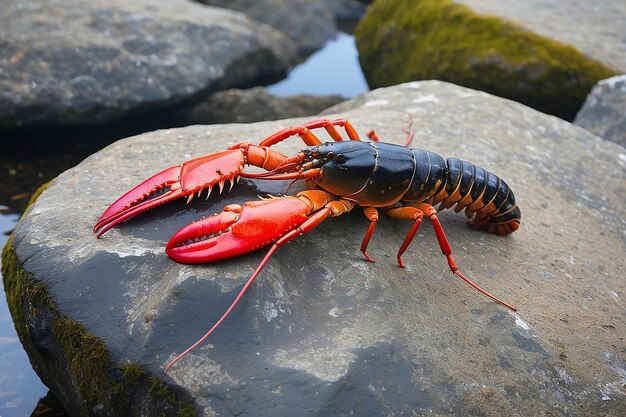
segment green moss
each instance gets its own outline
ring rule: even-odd
[[[615,75],[614,71],[598,62],[588,58],[575,48],[538,35],[500,18],[480,15],[463,5],[455,4],[450,0],[377,0],[370,7],[355,32],[361,65],[370,87],[388,86],[413,80],[436,79],[447,81],[512,99],[538,109],[570,120],[574,117],[592,86],[599,80]]]
[[[127,363],[129,364],[122,364],[121,368],[124,374],[124,378],[130,383],[135,385],[139,383],[141,379],[145,376],[145,372],[139,365],[135,364]]]
[[[177,417],[192,417],[196,416],[196,412],[194,407],[190,404],[187,404],[180,407]]]
[[[148,393],[151,398],[167,398],[171,400],[175,400],[174,394],[169,390],[162,380],[156,377],[150,377],[148,380]]]
[[[2,271],[7,299],[18,335],[33,362],[38,363],[41,376],[53,390],[57,383],[57,379],[66,381],[63,386],[67,389],[67,380],[75,388],[81,409],[83,414],[92,414],[94,406],[101,405],[114,407],[124,415],[144,415],[146,409],[159,410],[164,415],[192,416],[196,413],[193,406],[177,400],[175,395],[158,377],[149,377],[138,364],[125,364],[119,368],[111,361],[109,352],[102,340],[90,333],[79,323],[61,314],[43,282],[39,282],[23,269],[13,247],[13,235],[2,250]],[[62,355],[51,357],[49,351],[38,345],[30,337],[28,326],[35,322],[39,329],[49,327]],[[44,185],[33,197],[31,204],[46,187]]]

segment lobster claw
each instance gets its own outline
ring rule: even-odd
[[[148,178],[127,192],[110,205],[98,220],[93,230],[98,237],[114,226],[157,206],[181,197],[188,197],[189,202],[196,193],[200,194],[202,190],[207,189],[210,195],[213,186],[218,184],[221,192],[226,181],[230,181],[231,188],[239,177],[245,162],[245,157],[242,149],[230,149],[224,151],[186,161],[180,165],[170,167]]]
[[[310,209],[303,201],[295,197],[286,196],[245,203],[244,205],[233,204],[226,206],[222,212],[195,222],[183,228],[174,235],[167,244],[166,252],[171,259],[183,263],[200,263],[213,262],[248,253],[268,245],[274,242],[299,226],[307,220]]]

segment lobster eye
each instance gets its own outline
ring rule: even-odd
[[[341,153],[340,153],[336,155],[335,159],[340,162],[344,160],[344,155]]]
[[[331,160],[335,157],[335,154],[332,152],[328,152],[327,154],[327,158]]]

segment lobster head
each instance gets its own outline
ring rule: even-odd
[[[311,179],[320,187],[333,194],[341,196],[347,196],[357,193],[365,187],[376,167],[376,149],[371,143],[356,141],[346,141],[344,142],[331,142],[316,146],[312,146],[304,149],[299,153],[286,159],[281,165],[274,170],[266,173],[261,176],[276,179]]]

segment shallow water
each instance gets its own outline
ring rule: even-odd
[[[87,136],[84,142],[79,141],[61,148],[51,145],[36,148],[24,138],[15,140],[4,138],[2,142],[12,144],[0,156],[0,184],[4,184],[0,189],[0,247],[3,247],[32,194],[37,188],[100,149],[114,139],[100,138],[95,143]],[[340,32],[337,37],[329,42],[319,51],[313,54],[303,63],[293,69],[287,79],[267,88],[271,93],[283,97],[300,94],[325,95],[335,94],[350,98],[369,90],[360,68],[353,36]],[[48,390],[33,370],[15,331],[4,293],[4,286],[0,284],[1,291],[0,300],[0,417],[19,417],[31,415],[37,407],[37,416],[63,416],[64,412],[54,405],[49,406],[50,398],[38,403],[39,399],[45,396]],[[49,409],[47,413],[40,410]]]
[[[287,78],[267,88],[270,93],[280,96],[291,96],[296,94],[327,95],[337,94],[349,98],[353,97],[369,89],[358,62],[358,54],[355,43],[354,36],[340,32],[335,39],[328,41],[324,48],[311,55],[305,62],[295,67],[289,74]]]
[[[46,394],[47,389],[39,379],[32,369],[29,361],[15,332],[5,297],[2,298],[0,305],[0,366],[2,370],[0,376],[0,416],[26,416],[30,414],[40,398]],[[20,216],[16,214],[1,214],[0,219],[0,245],[4,246],[8,238],[8,235]],[[4,286],[0,282],[0,288],[4,291]]]

